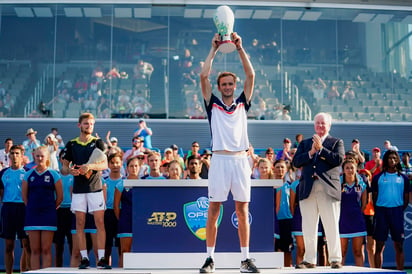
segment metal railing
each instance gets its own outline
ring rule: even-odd
[[[51,65],[48,64],[43,71],[42,75],[36,84],[34,88],[33,94],[31,96],[28,100],[24,108],[24,117],[29,117],[34,111],[35,110],[37,111],[39,105],[44,94],[46,90],[47,85],[50,78],[51,69]]]

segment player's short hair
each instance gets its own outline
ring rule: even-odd
[[[88,119],[92,119],[94,120],[95,118],[93,114],[86,112],[84,113],[82,113],[79,117],[79,125],[83,120]]]
[[[237,77],[236,74],[235,74],[231,72],[222,72],[218,75],[217,80],[217,85],[220,86],[220,79],[224,77],[231,76],[236,84]]]

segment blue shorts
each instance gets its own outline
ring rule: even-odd
[[[74,214],[71,212],[70,207],[64,208],[61,207],[57,209],[57,231],[54,233],[53,242],[59,244],[64,244],[65,242],[65,238],[67,238],[68,243],[72,243],[72,236],[71,231],[73,216]]]
[[[119,240],[117,237],[117,235],[118,221],[114,213],[114,209],[106,209],[104,215],[104,222],[106,234],[106,247],[113,247],[113,239],[115,242],[114,246],[119,246]]]
[[[403,206],[395,207],[391,208],[375,206],[374,225],[374,233],[373,238],[377,241],[386,241],[390,230],[391,239],[395,242],[404,242],[404,215]]]
[[[0,233],[0,237],[6,239],[12,239],[12,240],[16,239],[16,234],[19,239],[29,238],[24,230],[25,215],[26,209],[24,203],[17,203],[7,202],[3,204],[1,211],[1,220]]]

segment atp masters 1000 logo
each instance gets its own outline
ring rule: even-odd
[[[206,226],[207,216],[209,205],[209,201],[207,197],[199,197],[196,201],[190,202],[183,205],[184,216],[186,223],[190,230],[198,239],[202,240],[206,240]],[[220,212],[218,220],[218,226],[220,225],[223,214],[223,204],[220,209]]]
[[[158,225],[166,228],[171,227],[176,227],[177,224],[176,221],[177,214],[174,212],[153,212],[150,218],[147,219],[147,224],[150,225]]]

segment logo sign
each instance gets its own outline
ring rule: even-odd
[[[412,206],[409,204],[407,208],[404,212],[404,226],[405,240],[411,237],[412,237]]]
[[[207,197],[200,197],[195,201],[187,203],[183,205],[183,209],[185,221],[187,225],[190,230],[198,239],[202,240],[206,240],[206,227],[207,217],[209,205],[209,201]],[[220,211],[217,224],[219,227],[223,214],[223,205],[221,205]]]
[[[154,225],[161,226],[165,228],[167,228],[176,227],[177,223],[176,224],[176,219],[177,215],[176,212],[153,212],[150,218],[148,218],[147,223],[149,225]]]
[[[238,219],[235,211],[234,211],[231,216],[231,221],[233,226],[237,229],[238,229]],[[252,223],[252,216],[250,212],[248,213],[249,225],[253,224]]]

